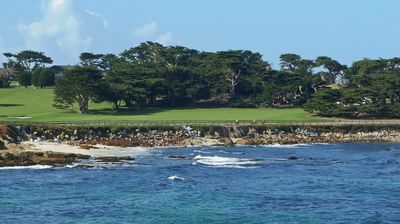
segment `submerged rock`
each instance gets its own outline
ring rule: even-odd
[[[109,156],[105,157],[96,157],[96,160],[101,162],[116,163],[116,162],[129,161],[136,160],[132,157],[128,156],[122,157],[118,157]]]
[[[184,156],[174,155],[169,155],[168,157],[169,159],[180,160],[184,160],[188,158]]]

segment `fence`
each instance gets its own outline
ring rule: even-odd
[[[32,125],[33,126],[77,126],[100,127],[114,126],[119,127],[141,127],[164,126],[317,126],[321,127],[326,126],[326,127],[335,126],[400,126],[400,120],[350,120],[318,121],[309,121],[305,122],[293,121],[275,121],[271,122],[259,121],[251,121],[247,120],[235,121],[230,120],[222,121],[208,121],[204,120],[198,121],[181,121],[177,120],[175,121],[81,121],[43,122],[21,121],[0,121],[0,124],[19,126],[19,125],[26,126]]]

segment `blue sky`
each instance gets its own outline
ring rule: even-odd
[[[233,49],[247,49],[259,52],[264,55],[264,59],[277,66],[279,55],[283,53],[296,53],[310,59],[323,55],[328,55],[346,64],[364,58],[384,58],[400,56],[400,0],[196,0],[77,0],[3,0],[2,5],[3,10],[0,16],[0,52],[17,52],[24,49],[44,51],[55,60],[55,64],[76,64],[80,53],[84,51],[108,53],[119,53],[123,50],[137,45],[146,40],[157,41],[167,45],[181,45],[205,51],[213,51]]]

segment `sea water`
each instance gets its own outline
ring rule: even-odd
[[[197,147],[154,149],[146,150],[134,148],[123,153],[135,155],[136,161],[130,163],[114,164],[99,164],[90,170],[73,167],[57,168],[36,166],[27,168],[10,169],[4,168],[0,170],[0,223],[249,223],[400,223],[400,144],[317,144],[309,145],[238,147]]]

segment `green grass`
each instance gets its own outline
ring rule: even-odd
[[[110,109],[110,105],[106,103],[96,104],[90,105],[90,114],[80,114],[66,110],[57,109],[52,106],[53,94],[53,90],[49,89],[17,88],[12,88],[0,89],[0,121],[20,121],[22,120],[9,117],[20,117],[25,116],[32,118],[26,119],[22,121],[36,121],[40,122],[55,121],[202,121],[255,120],[278,121],[318,121],[319,119],[299,108],[289,109],[257,108],[161,108],[135,109],[137,110],[116,113]]]

